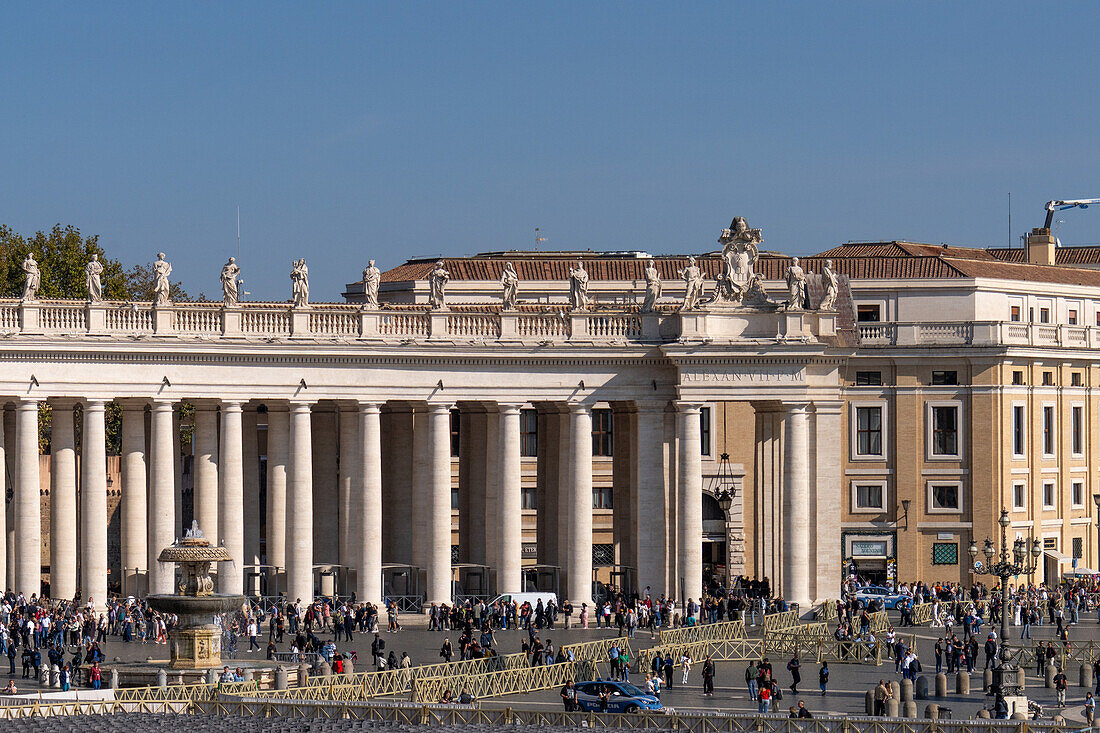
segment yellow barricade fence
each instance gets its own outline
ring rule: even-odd
[[[460,674],[443,677],[416,678],[413,683],[412,700],[418,702],[434,702],[440,700],[448,689],[456,698],[462,689],[479,699],[560,687],[570,680],[577,681],[595,679],[595,662],[582,661],[561,663],[479,674]]]
[[[825,601],[821,605],[817,610],[817,620],[826,622],[827,623],[838,620],[838,601],[830,599]]]
[[[696,641],[707,641],[746,638],[744,620],[733,621],[676,628],[676,629],[661,630],[658,637],[661,644],[675,644]]]
[[[870,614],[870,631],[875,634],[885,633],[889,627],[889,619],[886,611],[884,610]]]
[[[626,650],[629,656],[631,651],[628,637],[616,637],[574,644],[563,645],[561,650],[573,653],[574,661],[584,661],[607,662],[609,658],[609,653],[612,647]],[[425,677],[439,675],[420,675]]]
[[[799,622],[798,615],[795,611],[785,611],[766,615],[764,619],[763,627],[765,634],[771,631],[797,626]]]
[[[911,615],[912,622],[916,625],[920,625],[931,624],[933,620],[932,614],[934,606],[934,603],[923,603],[919,604],[914,604],[912,608]]]

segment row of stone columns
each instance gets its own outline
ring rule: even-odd
[[[409,462],[408,474],[391,467],[391,479],[408,483],[386,489],[383,483],[382,401],[340,404],[335,510],[339,512],[339,561],[356,569],[358,598],[378,602],[382,597],[382,563],[385,558],[383,521],[392,521],[382,496],[400,496],[409,502],[408,562],[425,570],[424,600],[439,603],[451,601],[451,403],[413,404],[407,423],[395,423],[387,444]],[[615,510],[628,513],[629,549],[641,582],[655,592],[698,597],[702,582],[702,474],[699,403],[636,402],[630,410],[629,446],[622,447],[631,501]],[[226,547],[235,561],[218,567],[219,591],[237,593],[244,590],[244,567],[258,563],[259,516],[245,522],[246,510],[259,513],[259,475],[256,415],[238,400],[202,400],[195,403],[194,470],[194,516],[209,539]],[[54,598],[71,597],[79,587],[84,598],[105,599],[107,578],[105,402],[84,400],[80,507],[77,503],[77,455],[72,412],[77,400],[56,400],[53,437],[51,579]],[[177,429],[172,401],[122,400],[122,455],[121,550],[124,573],[148,569],[149,593],[173,593],[174,568],[157,563],[157,554],[177,537]],[[312,403],[295,401],[267,404],[267,565],[285,569],[287,596],[311,600],[314,586],[316,478],[314,459],[317,440]],[[552,545],[566,578],[562,594],[578,605],[592,600],[592,416],[590,404],[552,404],[554,420],[541,421],[539,481],[545,483],[538,540]],[[484,562],[496,571],[496,589],[508,592],[522,587],[521,403],[501,403],[482,415],[478,439],[464,442],[466,449],[478,448],[480,461],[475,470],[485,501],[471,522],[483,521]],[[24,399],[16,405],[15,588],[29,595],[40,588],[38,457],[38,402]],[[794,521],[784,526],[786,587],[791,600],[809,599],[808,563],[792,560],[810,553],[811,516],[806,474],[809,436],[804,411],[793,410],[787,421],[784,514]]]

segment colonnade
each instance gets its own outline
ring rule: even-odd
[[[452,407],[463,414],[460,471],[473,500],[460,520],[461,545],[471,549],[469,559],[490,566],[497,592],[521,590],[522,586],[521,402],[466,403],[371,400],[324,403],[290,400],[194,399],[194,517],[208,539],[227,548],[234,561],[220,564],[217,575],[219,593],[245,592],[245,566],[259,563],[261,540],[265,540],[267,565],[285,569],[285,592],[289,598],[313,599],[317,547],[331,541],[340,564],[355,569],[357,598],[377,602],[383,599],[382,562],[404,563],[424,569],[423,595],[427,604],[452,601]],[[660,593],[698,598],[702,582],[702,458],[699,402],[652,400],[617,403],[616,440],[627,440],[615,460],[616,491],[628,500],[616,509],[615,535],[623,559],[636,566],[639,585]],[[108,568],[105,401],[98,399],[52,398],[50,556],[51,595],[56,598],[106,599]],[[175,567],[156,562],[160,551],[180,535],[178,428],[173,400],[123,398],[121,403],[121,558],[124,591],[131,592],[133,578],[147,573],[149,593],[173,593]],[[562,568],[562,593],[576,604],[592,602],[592,403],[586,402],[534,403],[538,413],[538,560]],[[814,518],[818,476],[814,462],[821,428],[810,430],[811,403],[790,403],[779,411],[784,446],[774,472],[775,518],[782,517],[782,589],[787,598],[807,605],[812,599],[811,558],[824,547]],[[41,590],[39,455],[39,400],[22,398],[14,403],[14,460],[9,460],[14,487],[8,586],[29,596]],[[260,471],[257,406],[266,410],[266,516],[260,521]],[[73,414],[82,405],[81,445],[78,453]],[[764,537],[781,530],[765,522],[757,527]],[[6,457],[0,419],[0,475]],[[335,527],[333,537],[319,537],[318,527]],[[327,428],[320,434],[315,424],[323,413]],[[776,437],[759,428],[757,439]]]

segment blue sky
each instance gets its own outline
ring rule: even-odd
[[[765,247],[795,254],[818,251],[846,240],[899,239],[984,245],[1007,243],[1007,194],[1012,191],[1014,236],[1042,223],[1042,203],[1051,198],[1100,197],[1100,99],[1095,76],[1100,64],[1100,4],[1084,2],[528,3],[43,3],[1,7],[0,82],[5,109],[0,116],[0,221],[26,234],[60,221],[98,235],[110,254],[134,264],[163,249],[190,291],[217,294],[220,266],[236,249],[236,206],[241,205],[243,274],[253,299],[287,299],[291,259],[307,257],[314,300],[334,300],[372,256],[385,269],[413,256],[530,247],[537,225],[555,249],[644,249],[655,253],[707,251],[734,214],[764,229]],[[1057,232],[1064,243],[1100,243],[1100,207],[1066,212]]]

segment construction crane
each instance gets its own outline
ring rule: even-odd
[[[1054,212],[1074,208],[1080,208],[1084,209],[1093,204],[1100,204],[1100,198],[1092,198],[1094,199],[1072,200],[1051,200],[1046,203],[1045,208],[1047,213],[1044,226],[1047,230],[1051,228],[1053,221]]]

